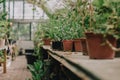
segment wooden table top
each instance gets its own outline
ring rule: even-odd
[[[55,51],[50,48],[50,46],[43,46],[43,48],[47,50],[50,56],[51,56],[55,59],[61,63],[67,68],[70,70],[79,77],[81,77],[85,80],[120,80],[120,58],[108,59],[101,59],[103,60],[95,59],[89,59],[89,56],[84,56],[83,57],[82,52],[69,52]]]

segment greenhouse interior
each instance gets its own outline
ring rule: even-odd
[[[120,80],[120,63],[119,65],[120,59],[120,0],[0,0],[0,80]]]

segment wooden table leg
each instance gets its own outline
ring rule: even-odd
[[[4,57],[3,68],[3,73],[4,73],[8,72],[6,70],[6,49],[4,49]]]

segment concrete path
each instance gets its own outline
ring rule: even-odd
[[[14,61],[8,60],[7,61],[7,73],[3,74],[5,73],[1,73],[4,71],[2,71],[2,67],[0,67],[0,80],[26,80],[26,78],[31,78],[31,74],[27,68],[27,64],[25,56],[17,56],[15,60]]]

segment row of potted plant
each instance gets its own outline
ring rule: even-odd
[[[120,35],[119,36],[120,20],[120,5],[119,7],[120,1],[118,0],[92,0],[94,1],[88,0],[78,0],[75,2],[71,2],[69,6],[69,8],[65,8],[65,12],[67,13],[64,13],[64,11],[58,11],[62,13],[57,14],[52,14],[55,16],[51,18],[50,19],[46,27],[48,32],[48,36],[53,40],[51,41],[59,41],[70,40],[82,38],[87,39],[87,43],[88,55],[93,59],[104,59],[108,58],[109,59],[113,59],[115,54],[115,51],[119,51],[120,49],[114,48],[116,47],[116,40],[119,39]],[[94,43],[97,42],[99,43]],[[44,34],[46,34],[45,32]],[[113,42],[114,40],[115,42]],[[86,47],[85,45],[84,47]],[[44,33],[44,30],[43,31]],[[111,43],[112,42],[114,43]],[[80,43],[79,44],[80,46]],[[111,55],[108,55],[109,54]]]
[[[68,40],[66,41],[71,40],[72,41],[71,45],[73,45],[73,39],[79,39],[79,38],[83,36],[83,32],[82,34],[83,30],[79,28],[82,28],[78,26],[80,25],[77,25],[74,21],[74,26],[72,22],[71,24],[70,21],[68,22],[69,17],[68,16],[67,14],[67,16],[68,18],[65,18],[63,19],[59,17],[57,20],[52,19],[49,21],[45,23],[46,24],[41,26],[42,28],[37,30],[39,31],[35,32],[38,33],[38,37],[39,36],[41,36],[39,34],[42,34],[41,35],[42,38],[51,38],[52,40],[52,48],[55,49],[60,50],[63,48],[61,47],[62,45],[61,41],[66,42],[65,40]],[[80,44],[80,40],[76,40],[78,41],[77,42],[79,41],[79,44],[77,45],[82,46]],[[67,51],[72,51],[72,49],[68,49]],[[76,51],[81,51],[81,49],[79,49]],[[63,50],[66,51],[66,49]],[[44,35],[49,35],[47,36]],[[68,44],[67,46],[69,47]],[[40,26],[38,27],[40,28]],[[55,48],[54,46],[55,44]]]

